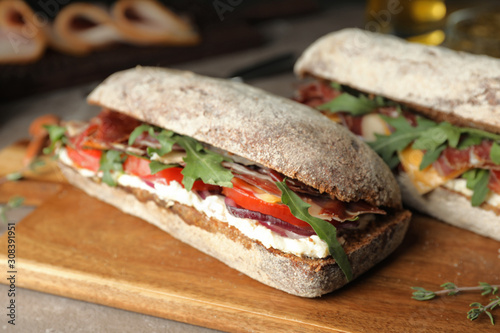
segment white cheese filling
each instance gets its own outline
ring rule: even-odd
[[[467,188],[466,185],[467,182],[466,179],[458,178],[446,182],[443,186],[446,188],[464,195],[470,198],[473,194],[473,191]],[[485,201],[486,203],[496,207],[500,207],[500,195],[492,191],[490,191],[487,196]]]
[[[195,193],[187,190],[177,182],[173,180],[168,186],[154,181],[154,188],[148,185],[138,177],[119,173],[116,177],[117,183],[122,186],[137,188],[156,195],[169,204],[176,202],[192,207],[210,217],[226,223],[236,228],[245,235],[251,239],[258,241],[267,248],[272,248],[276,249],[299,256],[305,256],[313,258],[326,258],[329,254],[328,245],[316,235],[295,239],[284,237],[262,225],[256,220],[235,217],[229,213],[224,202],[224,196],[216,195],[209,196],[203,199]],[[61,161],[77,170],[82,176],[89,177],[102,176],[100,171],[97,175],[95,172],[75,166],[64,149],[61,149],[59,155]]]

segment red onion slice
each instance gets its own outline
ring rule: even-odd
[[[236,217],[242,218],[246,218],[255,220],[259,221],[262,225],[274,231],[283,236],[291,238],[295,238],[308,237],[316,234],[315,233],[314,230],[309,230],[295,226],[282,220],[275,217],[258,212],[245,209],[237,206],[233,200],[226,197],[225,200],[226,206],[230,214]]]

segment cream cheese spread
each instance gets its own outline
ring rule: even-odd
[[[464,195],[470,198],[474,192],[466,187],[467,179],[457,178],[459,179],[454,179],[447,182],[443,186],[446,188]],[[496,207],[500,207],[500,195],[490,191],[487,196],[485,201],[486,203]]]

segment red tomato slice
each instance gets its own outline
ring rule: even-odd
[[[67,145],[66,150],[69,158],[78,166],[96,172],[99,170],[100,165],[100,161],[102,154],[102,150],[92,149],[74,149],[68,146]]]
[[[306,229],[313,229],[308,223],[297,218],[291,213],[289,207],[284,204],[270,203],[257,198],[252,192],[239,186],[242,181],[233,177],[233,188],[224,187],[221,192],[227,197],[235,201],[240,206],[246,209],[259,212],[264,214],[273,216],[293,225]]]
[[[149,164],[151,162],[147,159],[129,155],[125,161],[123,165],[123,170],[128,174],[134,175],[140,177],[146,177],[151,175]]]

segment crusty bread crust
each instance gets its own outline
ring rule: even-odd
[[[107,79],[90,94],[88,101],[124,113],[141,120],[194,138],[198,140],[268,167],[346,202],[364,200],[374,205],[399,208],[401,204],[400,193],[395,180],[385,163],[370,149],[348,130],[328,120],[324,116],[310,108],[285,98],[275,96],[242,83],[206,77],[183,71],[137,67],[137,68],[116,73]]]
[[[446,48],[407,42],[393,36],[378,34],[358,29],[346,29],[324,36],[311,45],[296,62],[295,71],[298,76],[311,76],[341,83],[361,91],[383,96],[411,107],[415,110],[437,121],[445,120],[460,126],[475,127],[500,134],[500,59],[454,51]]]
[[[117,207],[125,212],[146,220],[180,240],[212,256],[233,268],[263,283],[291,294],[304,297],[317,297],[342,287],[347,282],[341,270],[332,258],[320,259],[302,258],[273,249],[268,249],[256,241],[251,240],[236,229],[222,222],[212,219],[190,207],[179,204],[169,205],[141,190],[116,187],[112,187],[83,176],[69,166],[59,163],[61,170],[70,183],[80,188],[90,195]],[[364,231],[346,231],[341,235],[346,241],[344,248],[350,260],[354,277],[357,277],[392,253],[402,241],[408,227],[410,216],[409,211],[399,211],[371,223]]]
[[[473,207],[470,202],[470,198],[445,188],[440,187],[423,196],[418,193],[406,173],[401,173],[396,177],[401,188],[405,205],[424,213],[435,217],[450,224],[479,234],[500,241],[500,216],[496,210],[486,206]]]

